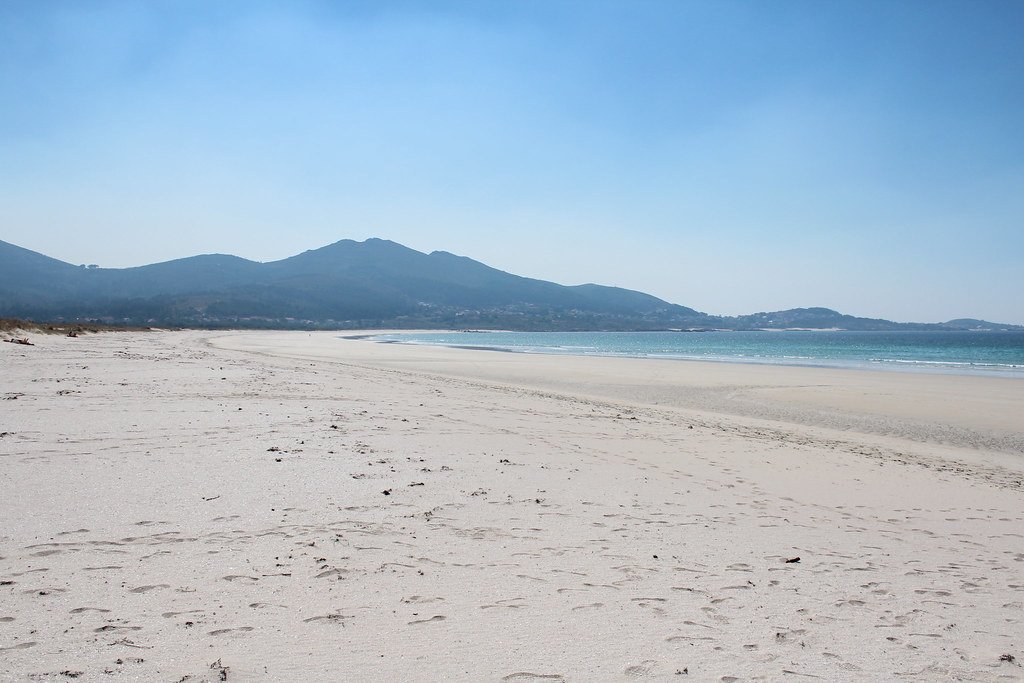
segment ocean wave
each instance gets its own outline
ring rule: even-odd
[[[895,359],[886,358],[870,358],[869,362],[877,362],[918,365],[961,367],[996,368],[1009,369],[1024,369],[1024,364],[1018,364],[987,362],[967,361],[935,360]]]

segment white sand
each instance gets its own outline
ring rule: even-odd
[[[532,356],[342,341],[330,333],[185,333],[33,337],[35,348],[0,343],[0,459],[0,680],[146,680],[508,680],[531,681],[656,680],[1021,680],[1024,636],[1024,380],[634,360]]]

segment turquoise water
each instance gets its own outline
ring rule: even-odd
[[[1010,376],[1024,378],[1024,332],[834,332],[781,331],[775,332],[441,332],[377,335],[372,338],[379,341],[499,350],[510,352],[679,359],[731,362],[838,367]]]

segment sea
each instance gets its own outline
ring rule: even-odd
[[[370,338],[383,342],[442,346],[535,354],[649,358],[780,365],[984,375],[1024,378],[1024,331],[897,331],[877,332],[855,331],[712,331],[690,332],[538,332],[461,331],[382,334]]]

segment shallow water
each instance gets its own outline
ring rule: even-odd
[[[1024,332],[899,331],[895,332],[809,331],[740,332],[475,332],[386,333],[372,338],[379,341],[498,350],[514,352],[595,356],[645,357],[712,361],[915,371],[1024,377]]]

